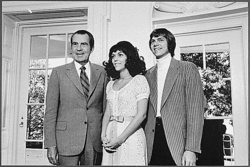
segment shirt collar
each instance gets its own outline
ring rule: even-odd
[[[159,59],[156,59],[156,60],[158,67],[166,67],[166,64],[169,64],[171,60],[171,55],[169,52],[167,55]]]
[[[77,70],[81,70],[79,69],[83,66],[82,65],[75,61],[74,62],[75,66]],[[91,69],[90,68],[89,62],[85,64],[86,71],[87,70]]]

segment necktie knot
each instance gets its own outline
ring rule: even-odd
[[[80,67],[81,71],[85,71],[86,69],[86,67],[84,66],[82,66]]]

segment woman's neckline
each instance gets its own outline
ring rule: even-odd
[[[135,76],[130,78],[132,79],[127,82],[129,83],[127,83],[122,87],[120,89],[116,90],[113,88],[115,81],[113,83],[111,87],[113,91],[118,92],[122,90],[128,85],[129,85],[131,81],[135,78]]]

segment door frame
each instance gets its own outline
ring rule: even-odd
[[[79,18],[74,18],[76,19],[53,20],[42,22],[23,23],[17,24],[16,32],[17,42],[16,54],[18,55],[17,66],[17,71],[18,71],[16,79],[17,86],[16,97],[16,102],[17,108],[14,110],[17,114],[17,122],[14,128],[15,133],[15,139],[13,145],[15,145],[13,152],[13,164],[18,165],[25,165],[25,140],[26,134],[22,134],[26,131],[27,126],[26,124],[27,120],[25,115],[27,112],[27,98],[26,98],[28,91],[27,86],[28,88],[28,66],[27,62],[29,61],[29,55],[23,57],[24,53],[29,53],[30,39],[26,41],[28,46],[24,48],[23,45],[24,38],[28,38],[33,35],[37,33],[25,33],[31,29],[40,29],[44,28],[49,29],[53,29],[54,26],[75,26],[77,25],[82,26],[84,23],[88,28],[88,23],[87,19]],[[23,127],[20,127],[20,125],[23,121]],[[21,70],[26,70],[26,73],[25,73]],[[36,34],[43,33],[44,32],[40,32]],[[25,98],[22,96],[25,95]]]

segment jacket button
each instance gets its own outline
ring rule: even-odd
[[[154,130],[153,128],[152,132],[156,131]]]
[[[87,121],[84,121],[84,124],[87,124]]]

